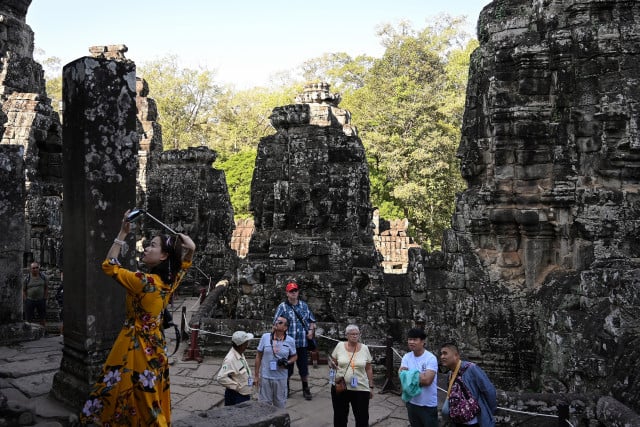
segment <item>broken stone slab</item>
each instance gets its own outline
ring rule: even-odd
[[[39,396],[46,395],[51,390],[51,386],[53,381],[53,377],[56,371],[52,371],[44,373],[39,373],[34,375],[22,376],[16,379],[11,380],[11,383],[24,394],[32,398]],[[37,367],[31,365],[31,372],[38,372]],[[59,362],[51,365],[52,366],[59,366]]]
[[[206,427],[214,425],[218,427],[286,427],[290,426],[290,417],[288,413],[283,410],[262,402],[252,401],[248,401],[233,406],[229,406],[210,410],[178,420],[171,424],[175,427]]]
[[[597,408],[596,408],[598,420],[607,420],[612,424],[605,424],[608,425],[633,426],[640,426],[640,416],[631,409],[611,396],[606,396],[599,399],[597,403]]]

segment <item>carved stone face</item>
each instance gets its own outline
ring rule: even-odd
[[[597,150],[602,159],[598,164],[597,168],[599,173],[604,176],[623,177],[633,177],[637,178],[640,174],[638,171],[640,167],[640,137],[638,133],[638,117],[634,106],[635,102],[631,102],[621,93],[614,96],[602,96],[597,107],[599,111],[594,116],[594,120],[597,127],[597,133],[591,138],[596,141],[591,148]]]
[[[4,55],[7,51],[11,51],[16,58],[27,57],[32,59],[33,53],[33,32],[29,26],[25,24],[23,20],[7,13],[3,13],[0,9],[0,54]],[[1,10],[2,3],[0,3]]]

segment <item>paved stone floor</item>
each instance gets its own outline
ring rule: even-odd
[[[58,371],[62,357],[63,336],[55,335],[13,346],[0,347],[0,391],[8,398],[9,404],[22,406],[30,409],[36,414],[35,425],[43,427],[52,427],[67,424],[69,417],[74,415],[73,411],[49,396],[54,374]],[[223,359],[219,357],[205,357],[201,363],[181,360],[188,343],[183,343],[180,349],[171,360],[171,388],[173,415],[173,420],[179,420],[198,412],[221,406],[223,399],[223,388],[213,379]],[[317,427],[332,426],[333,411],[331,404],[328,382],[328,367],[323,365],[310,369],[310,385],[314,397],[312,401],[303,400],[299,377],[295,374],[291,381],[292,393],[286,408],[290,415],[293,426]],[[399,396],[393,393],[379,394],[377,388],[370,405],[370,425],[384,427],[407,426],[406,410]],[[188,299],[173,308],[179,313],[180,304],[191,306],[196,299]],[[349,425],[355,425],[351,415]]]

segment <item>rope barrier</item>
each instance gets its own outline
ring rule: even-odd
[[[204,295],[204,297],[200,296],[196,302],[187,310],[192,311],[194,311],[195,307],[200,304],[202,300],[206,299],[206,298],[209,294],[213,288],[215,288],[219,286],[227,286],[229,282],[225,279],[219,281],[214,285],[216,286],[212,286],[212,277],[208,276],[209,281],[206,292]]]
[[[536,413],[497,406],[497,410],[505,411],[524,415],[545,417],[552,418],[560,418],[557,415]],[[202,329],[190,327],[186,319],[186,314],[183,313],[184,322],[187,332],[196,331],[200,333],[219,336],[227,338],[231,338],[230,335],[208,331]],[[335,342],[340,342],[340,340],[317,333],[317,337],[323,338]],[[392,352],[401,359],[402,355],[395,348],[391,347]],[[386,348],[386,346],[364,344],[371,348]],[[438,386],[436,390],[446,393],[446,390]],[[570,427],[574,427],[572,423],[568,420],[565,420]],[[259,340],[260,338],[254,336],[253,340]]]
[[[187,310],[190,311],[194,311],[195,307],[200,304],[200,298],[197,299],[199,300],[195,301],[195,303]]]

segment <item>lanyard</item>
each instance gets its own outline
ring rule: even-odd
[[[449,397],[452,387],[453,384],[458,374],[459,370],[461,366],[461,360],[459,360],[453,373],[450,377],[449,380],[449,384],[447,394],[447,398]]]
[[[278,340],[274,337],[276,336],[273,336],[271,341],[273,354],[274,358],[278,358],[278,354],[284,343],[284,337],[281,341],[280,349],[274,344],[278,342]]]
[[[355,364],[354,357],[357,350],[357,343],[356,345],[353,352],[352,356],[350,360],[350,364],[352,369],[353,374],[355,375]]]
[[[357,350],[357,342],[353,352],[348,364],[345,368],[345,375],[347,371],[350,364],[353,373],[355,376],[355,363],[353,360],[354,357]],[[346,344],[343,344],[345,351],[347,351],[348,352]]]
[[[247,363],[246,362],[246,358],[245,360],[244,355],[241,355],[240,362],[241,360],[241,363],[248,373],[248,377],[251,377],[251,371]]]

